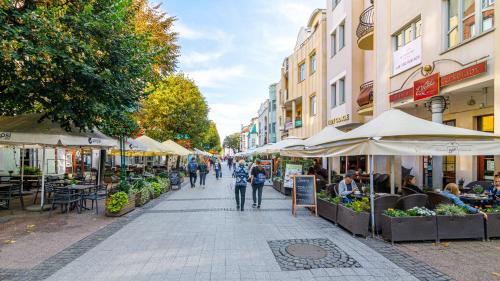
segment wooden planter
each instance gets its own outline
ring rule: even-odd
[[[383,214],[380,222],[382,229],[382,236],[386,239],[392,242],[405,241],[414,241],[437,240],[437,227],[436,216],[420,217],[391,217]]]
[[[446,216],[438,215],[437,220],[438,242],[442,239],[470,239],[475,238],[484,239],[485,232],[484,231],[484,219],[482,214],[470,214],[462,217],[460,216]]]
[[[354,211],[346,207],[341,204],[338,205],[337,219],[337,223],[346,229],[354,235],[361,235],[366,237],[369,233],[368,228],[369,228],[370,214],[366,212],[357,213]]]
[[[338,204],[334,204],[327,201],[323,199],[317,198],[317,201],[318,215],[332,222],[337,223],[337,214]]]
[[[120,211],[116,213],[112,213],[107,210],[107,205],[106,208],[106,216],[113,217],[119,217],[130,212],[135,209],[135,194],[130,196],[129,195],[128,202]]]
[[[281,192],[282,181],[273,180],[273,188],[278,191]]]
[[[495,237],[500,237],[500,213],[492,213],[488,214],[488,220],[486,220],[486,229],[487,239],[489,239]]]

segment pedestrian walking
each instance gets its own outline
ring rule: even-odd
[[[244,210],[245,196],[247,183],[248,179],[248,174],[245,168],[245,164],[244,160],[240,160],[238,164],[238,166],[235,170],[235,194],[236,206],[237,210],[245,211]]]
[[[206,176],[208,172],[208,167],[205,160],[204,162],[203,159],[198,166],[199,173],[200,179],[200,187],[201,185],[204,189],[205,188],[206,182]]]
[[[252,193],[253,203],[252,207],[255,208],[259,208],[261,207],[262,195],[263,187],[266,179],[266,175],[265,170],[261,165],[261,161],[257,159],[256,164],[252,169],[251,171],[251,175]]]
[[[198,164],[196,162],[195,158],[193,157],[188,165],[188,168],[190,180],[191,188],[194,188],[196,183],[197,177]]]
[[[219,162],[218,159],[214,165],[215,173],[217,181],[218,180],[221,174],[220,172],[221,168],[220,160]]]

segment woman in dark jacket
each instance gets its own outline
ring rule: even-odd
[[[404,187],[412,190],[416,192],[417,193],[425,193],[417,186],[416,185],[416,177],[412,175],[409,175],[405,177],[404,183]]]

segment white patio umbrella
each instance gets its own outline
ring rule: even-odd
[[[46,147],[64,147],[109,148],[116,145],[116,141],[100,132],[99,130],[95,129],[84,132],[72,125],[70,127],[70,131],[64,130],[59,123],[53,122],[46,118],[42,120],[42,114],[25,114],[27,115],[10,116],[0,117],[0,145],[16,146],[27,147],[42,147],[42,175],[40,208],[43,208],[44,203],[45,179],[45,151]],[[24,161],[21,162],[21,188],[23,187],[24,173]]]
[[[414,156],[427,155],[436,155],[440,156],[449,155],[461,156],[468,155],[495,155],[500,154],[500,135],[449,126],[433,122],[416,117],[395,109],[391,109],[381,114],[369,122],[343,135],[327,140],[322,143],[310,148],[306,148],[308,154],[313,153],[325,156],[368,155],[370,163],[370,183],[371,211],[372,220],[375,226],[374,207],[373,166],[373,156],[378,155],[392,156],[397,155],[410,155]]]
[[[311,158],[320,157],[324,157],[324,155],[319,154],[314,151],[309,152],[306,148],[316,146],[324,143],[328,143],[331,139],[335,139],[344,136],[345,132],[339,130],[333,126],[328,126],[323,128],[320,132],[305,140],[297,145],[288,147],[282,150],[281,154],[284,156],[295,157],[313,157]]]
[[[173,151],[174,151],[174,154],[181,156],[186,156],[190,154],[191,154],[191,152],[182,146],[171,140],[168,140],[162,143],[164,145]]]
[[[295,146],[299,146],[303,145],[304,141],[300,138],[292,136],[290,136],[278,142],[273,144],[267,148],[266,149],[266,153],[279,153],[286,148]]]

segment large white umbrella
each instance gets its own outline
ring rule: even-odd
[[[173,151],[174,151],[174,154],[181,156],[186,156],[190,154],[191,154],[191,152],[182,146],[171,140],[168,140],[162,143],[164,145]]]
[[[68,147],[109,148],[115,146],[117,141],[105,135],[96,129],[90,130],[84,132],[72,125],[70,127],[70,131],[64,130],[59,123],[50,120],[46,118],[42,120],[42,114],[25,114],[27,115],[9,116],[0,117],[0,145],[20,146],[24,148],[28,146],[42,147],[42,165],[41,169],[42,173],[41,194],[41,209],[44,205],[45,177],[45,164],[46,159],[45,147]],[[24,167],[24,161],[21,162],[21,188],[23,187]]]
[[[291,147],[298,146],[302,146],[304,142],[305,141],[300,138],[292,136],[290,136],[278,142],[273,144],[266,148],[265,152],[270,154],[273,153],[279,153],[286,148]]]
[[[315,151],[310,152],[305,148],[309,147],[313,147],[324,143],[328,143],[331,139],[335,139],[344,136],[345,132],[341,131],[333,126],[328,126],[323,128],[320,132],[305,140],[299,145],[289,147],[282,150],[281,154],[285,156],[294,157],[323,157],[324,155],[319,154]]]

